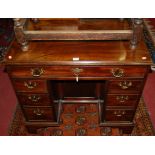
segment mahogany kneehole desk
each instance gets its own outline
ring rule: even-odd
[[[139,102],[143,89],[147,75],[150,69],[151,59],[148,51],[144,42],[142,41],[139,43],[136,49],[131,49],[129,41],[50,41],[44,41],[30,42],[28,51],[22,52],[20,45],[14,40],[11,46],[5,61],[7,71],[9,75],[26,120],[25,124],[27,127],[29,132],[36,132],[37,129],[53,126],[59,126],[62,122],[60,116],[63,111],[62,105],[65,104],[79,104],[78,103],[89,106],[89,104],[97,104],[98,108],[98,119],[99,117],[98,125],[108,127],[117,127],[123,131],[123,133],[131,133],[134,126],[133,120],[137,106]],[[77,110],[83,110],[82,108]]]
[[[66,109],[66,105],[74,105],[77,109],[73,109],[67,106],[67,117],[72,115],[68,112],[72,112],[73,118],[75,113],[80,114],[74,123],[80,126],[89,121],[89,117],[85,119],[82,114],[90,112],[90,116],[95,114],[91,110],[94,104],[99,109],[95,113],[98,117],[98,123],[97,125],[108,129],[114,127],[118,128],[125,133],[131,133],[134,126],[133,120],[137,106],[141,96],[147,75],[150,69],[151,60],[142,36],[142,31],[143,23],[142,19],[54,19],[22,19],[18,18],[14,20],[14,27],[16,38],[12,43],[5,60],[6,68],[16,92],[17,97],[25,117],[25,124],[30,132],[35,132],[40,128],[59,126],[68,120],[62,120],[61,116]],[[85,135],[85,130],[81,129],[77,135]]]

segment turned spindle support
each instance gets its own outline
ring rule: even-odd
[[[22,51],[27,51],[28,49],[28,42],[23,31],[23,29],[26,19],[20,18],[14,18],[14,30],[16,37],[17,41],[21,46]]]
[[[132,24],[133,34],[130,42],[131,44],[131,48],[135,49],[140,41],[142,37],[143,25],[143,20],[140,18],[134,18],[136,19],[132,19]]]

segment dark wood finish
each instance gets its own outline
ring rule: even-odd
[[[118,121],[116,122],[121,121],[132,121],[134,113],[134,111],[133,110],[125,109],[108,109],[107,108],[106,113],[105,121],[111,121],[109,122]]]
[[[32,93],[18,93],[18,99],[21,104],[27,106],[51,106],[53,104],[51,100],[50,101],[50,97],[49,94],[45,94],[35,93],[36,94]]]
[[[121,80],[116,80],[112,81],[110,80],[108,84],[108,93],[118,93],[118,92],[123,94],[124,92],[124,94],[133,93],[140,93],[141,90],[143,86],[143,82],[145,82],[141,79],[135,80],[137,79],[131,80],[133,79],[125,79]],[[130,85],[128,86],[127,84],[127,88],[126,86],[124,90],[123,85],[123,84],[126,85],[123,83],[128,83],[126,84],[130,83],[131,81],[131,87]]]
[[[109,94],[108,96],[107,94],[106,104],[107,102],[106,106],[125,106],[134,107],[136,106],[139,99],[139,95],[137,94]]]
[[[25,123],[29,131],[33,132],[42,127],[57,126],[61,123],[60,116],[64,111],[63,107],[67,107],[65,116],[69,116],[72,112],[73,118],[75,113],[85,114],[85,112],[92,111],[92,105],[96,105],[99,107],[98,111],[95,115],[99,116],[99,125],[105,127],[118,127],[126,133],[131,132],[134,125],[133,119],[145,82],[148,73],[152,62],[150,55],[144,42],[143,36],[140,37],[142,27],[141,23],[135,23],[139,20],[134,20],[134,27],[133,31],[127,20],[122,21],[114,19],[105,20],[101,19],[53,19],[49,20],[43,19],[37,19],[27,20],[23,28],[20,22],[24,23],[24,20],[18,19],[16,22],[15,29],[18,41],[21,44],[28,39],[42,39],[51,40],[51,36],[56,36],[56,34],[67,39],[74,39],[72,37],[76,37],[82,41],[34,41],[29,43],[29,48],[26,52],[22,52],[20,45],[14,40],[5,59],[6,68],[14,87],[19,101],[27,120]],[[132,36],[133,33],[132,43],[138,47],[132,49],[129,41],[100,41],[86,41],[86,36],[90,39],[104,35],[103,39],[107,39],[111,37],[110,39],[117,39],[122,37],[128,39],[127,35]],[[115,32],[120,33],[119,36],[111,34]],[[90,112],[90,117],[95,113]],[[109,35],[105,36],[105,31]],[[90,121],[88,117],[86,121]]]
[[[62,41],[40,42],[42,41],[36,42],[31,42],[29,45],[29,50],[26,52],[22,52],[22,51],[16,41],[14,41],[10,50],[7,56],[6,57],[7,64],[21,65],[21,63],[27,65],[35,65],[39,66],[44,65],[81,65],[85,66],[88,65],[94,65],[92,66],[101,65],[99,66],[106,65],[142,65],[140,66],[146,65],[150,65],[152,62],[150,55],[146,46],[144,42],[140,42],[136,49],[130,49],[130,45],[128,42],[124,41],[103,41]],[[73,61],[73,58],[79,58],[79,61]]]
[[[47,82],[42,80],[38,80],[37,78],[37,80],[31,79],[14,79],[12,80],[15,90],[18,92],[33,92],[42,93],[46,93],[47,91]]]
[[[53,108],[41,107],[24,107],[23,109],[25,116],[28,121],[53,121],[55,120],[54,116],[55,117],[53,112]]]
[[[24,33],[27,39],[30,40],[111,40],[130,39],[132,35],[132,32],[129,24],[127,20],[122,21],[115,19],[79,19],[65,20],[59,19],[51,20],[47,19],[45,20],[39,19],[37,23],[30,20],[27,21],[24,28]],[[109,31],[109,27],[111,28]]]
[[[101,18],[97,19],[97,18],[93,19],[89,18],[83,19],[76,18],[78,19],[41,19],[33,18],[32,20],[28,19],[21,19],[18,18],[14,19],[15,23],[15,31],[16,37],[18,41],[21,45],[23,51],[28,51],[27,40],[131,40],[131,42],[132,48],[136,46],[139,42],[141,38],[142,28],[142,19],[134,19],[130,20],[124,19],[123,20],[117,19],[103,19]]]
[[[28,49],[28,40],[27,40],[25,35],[23,31],[23,28],[26,21],[26,19],[15,18],[14,21],[14,31],[18,42],[21,46],[21,48],[23,51],[27,51]]]
[[[143,29],[143,20],[139,18],[133,19],[133,23],[132,21],[133,25],[132,28],[133,26],[133,33],[131,41],[131,44],[132,48],[135,48],[140,41],[142,36],[143,31],[142,33]]]
[[[66,19],[60,18],[50,19],[44,18],[46,19],[41,18],[43,19],[38,19],[38,21],[37,23],[32,21],[31,19],[27,19],[27,22],[24,27],[25,31],[48,31],[49,33],[49,30],[55,31],[58,30],[65,31],[63,30],[69,31],[71,30],[76,31],[80,34],[80,30],[91,30],[92,33],[92,30],[131,30],[131,27],[127,19],[125,19],[122,21],[121,21],[118,19],[112,19],[94,18],[71,18],[64,18]]]
[[[16,66],[16,67],[10,69],[10,72],[11,76],[16,78],[17,77],[23,78],[27,77],[28,78],[35,78],[34,73],[32,70],[35,69],[42,70],[42,74],[40,74],[36,77],[45,78],[51,78],[72,77],[72,78],[76,77],[76,75],[77,73],[79,77],[79,78],[86,77],[101,77],[105,78],[110,77],[115,78],[115,72],[123,71],[122,75],[119,77],[144,77],[147,70],[147,67],[143,66],[103,66],[104,67],[98,66],[35,66],[30,66],[32,67],[25,66],[24,69],[20,66]],[[78,71],[78,73],[76,72]]]

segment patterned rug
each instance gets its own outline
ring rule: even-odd
[[[74,109],[77,109],[76,105],[66,104],[63,108],[63,112],[61,116],[61,120],[63,121],[63,124],[58,127],[51,127],[39,129],[37,130],[37,134],[29,134],[25,126],[24,125],[24,118],[19,105],[18,107],[17,105],[17,109],[9,131],[9,135],[12,136],[58,136],[56,135],[62,136],[60,135],[69,136],[105,136],[109,135],[116,136],[122,135],[120,131],[116,128],[106,128],[106,130],[110,130],[105,134],[105,128],[101,127],[98,126],[97,106],[94,104],[90,104],[85,112],[79,115],[77,111]],[[138,106],[134,120],[135,126],[131,134],[131,136],[151,136],[155,135],[155,131],[154,130],[147,111],[145,104],[144,104],[143,100],[141,100]],[[81,121],[78,121],[77,118],[81,118]],[[76,104],[79,105],[77,106],[83,107],[83,105]],[[73,111],[76,111],[76,113],[73,113]]]

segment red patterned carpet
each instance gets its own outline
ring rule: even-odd
[[[85,113],[80,113],[80,115],[77,113],[72,113],[73,111],[75,112],[75,108],[77,108],[73,105],[69,105],[69,104],[64,106],[62,115],[61,116],[61,120],[63,121],[63,125],[60,125],[60,127],[51,127],[43,129],[38,129],[37,134],[30,134],[28,133],[26,128],[24,125],[24,118],[19,106],[17,106],[17,109],[12,123],[10,128],[9,135],[16,136],[31,136],[29,135],[38,136],[58,136],[56,135],[62,136],[60,135],[69,136],[78,136],[82,135],[87,136],[107,136],[105,135],[118,136],[123,134],[116,128],[108,129],[109,131],[105,133],[105,128],[101,128],[98,126],[98,122],[97,107],[95,104],[91,104]],[[147,110],[143,101],[141,100],[138,107],[134,120],[135,124],[135,126],[131,134],[133,136],[151,136],[155,135],[155,133],[150,120]],[[79,116],[84,119],[80,122],[78,122],[77,119]],[[89,118],[89,119],[86,118],[90,117]]]

